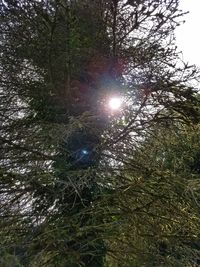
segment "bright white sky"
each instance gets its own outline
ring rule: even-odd
[[[180,2],[180,8],[184,11],[189,11],[190,13],[185,16],[186,23],[182,25],[177,28],[176,33],[177,43],[178,49],[182,51],[183,53],[183,60],[192,64],[195,64],[200,67],[200,0],[179,0]]]

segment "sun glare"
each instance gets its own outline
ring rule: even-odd
[[[122,104],[122,102],[121,98],[117,97],[114,97],[110,98],[110,99],[108,103],[110,109],[114,111],[117,110],[119,110]]]

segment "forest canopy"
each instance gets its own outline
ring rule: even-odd
[[[173,31],[184,21],[186,12],[180,10],[178,0],[37,0],[0,0],[1,15],[0,32],[0,150],[0,266],[5,267],[65,267],[126,267],[175,266],[194,267],[200,264],[199,200],[200,196],[199,105],[199,93],[198,89],[199,75],[197,68],[182,62]]]

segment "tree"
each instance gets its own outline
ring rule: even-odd
[[[92,238],[97,239],[93,230],[81,234],[76,230],[89,220],[81,210],[87,208],[91,201],[91,193],[86,187],[94,170],[89,170],[94,164],[91,159],[95,152],[90,155],[93,143],[97,142],[99,133],[82,127],[89,119],[94,127],[94,123],[89,115],[91,99],[89,97],[93,80],[84,69],[87,63],[96,51],[101,52],[99,46],[103,49],[107,38],[103,38],[104,30],[101,24],[100,13],[93,16],[93,29],[89,29],[90,20],[87,15],[92,14],[98,3],[90,4],[87,10],[82,3],[55,1],[51,2],[5,1],[2,5],[2,31],[3,37],[2,45],[4,52],[2,59],[2,84],[4,91],[2,98],[10,104],[10,99],[18,100],[14,107],[7,110],[3,107],[6,119],[1,141],[4,145],[5,154],[2,158],[2,171],[7,178],[2,188],[8,188],[8,193],[12,200],[4,205],[15,205],[17,216],[21,215],[17,227],[26,240],[19,238],[19,245],[22,241],[22,252],[27,253],[27,243],[30,238],[34,239],[33,247],[28,248],[28,254],[36,254],[36,264],[34,258],[30,259],[33,264],[42,265],[47,261],[50,265],[52,256],[56,264],[72,264],[73,260],[83,262],[87,265],[95,266],[95,262],[88,263],[89,258],[98,253]],[[57,248],[52,239],[44,237],[44,233],[49,231],[63,239]],[[98,43],[94,43],[93,34],[102,35],[102,43],[98,37]],[[90,149],[89,154],[85,156],[81,154],[83,149]],[[73,119],[73,117],[83,116],[81,127],[78,119]],[[7,146],[10,152],[10,160],[6,162],[7,154]],[[55,229],[55,224],[63,230],[58,233]],[[22,263],[27,264],[26,257],[22,256]],[[81,243],[81,235],[86,235],[85,240]],[[90,181],[90,189],[96,181]],[[15,137],[12,142],[13,130],[15,131]],[[2,201],[7,197],[3,192]],[[93,132],[93,140],[88,140]],[[9,218],[14,216],[10,210]],[[12,187],[11,180],[15,180]],[[15,223],[10,220],[11,226]],[[38,257],[38,252],[43,257]],[[87,111],[88,115],[82,114]],[[50,250],[52,253],[49,259]],[[99,261],[96,256],[95,261]]]
[[[7,248],[9,254],[17,254],[22,265],[27,266],[103,266],[103,259],[106,253],[105,237],[108,233],[106,225],[112,223],[112,214],[103,212],[101,204],[103,196],[112,195],[116,188],[116,181],[107,179],[108,175],[125,164],[120,159],[124,157],[124,152],[136,145],[138,136],[143,138],[148,132],[150,126],[172,120],[198,120],[194,88],[185,83],[193,79],[196,73],[194,69],[186,65],[176,65],[177,54],[173,41],[173,30],[183,14],[178,9],[177,1],[118,1],[64,1],[60,0],[48,1],[24,1],[4,0],[1,4],[1,103],[2,114],[1,139],[2,148],[1,157],[1,193],[2,217],[1,236],[4,232],[2,246]],[[111,119],[104,110],[104,103],[111,94],[122,94],[127,101],[127,108]],[[126,161],[132,156],[126,152]]]
[[[114,179],[118,181],[118,185],[115,193],[112,197],[112,207],[114,228],[112,227],[113,233],[108,240],[110,247],[109,254],[117,265],[108,265],[111,266],[198,266],[200,257],[199,246],[199,239],[200,235],[199,230],[199,173],[194,167],[199,150],[199,125],[187,126],[181,124],[168,127],[156,127],[152,130],[151,134],[140,147],[133,150],[131,158],[124,165],[122,170],[114,175]]]

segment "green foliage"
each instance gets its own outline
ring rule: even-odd
[[[121,181],[116,189],[114,197],[115,209],[112,211],[118,213],[116,223],[118,224],[117,231],[108,241],[110,248],[110,254],[120,266],[197,266],[200,258],[199,205],[200,190],[199,183],[200,178],[198,172],[195,168],[196,158],[199,153],[199,125],[192,126],[188,127],[179,125],[179,129],[176,125],[167,129],[165,127],[153,129],[150,136],[141,144],[139,148],[134,149],[132,157],[123,167],[121,171],[115,178]]]
[[[183,14],[178,8],[178,1],[160,0],[129,1],[79,0],[75,1],[61,0],[34,1],[22,0],[3,0],[0,5],[1,10],[0,97],[0,144],[1,148],[0,161],[0,215],[2,219],[0,223],[0,243],[5,251],[2,257],[2,264],[20,264],[25,267],[43,266],[98,267],[105,266],[105,255],[123,266],[147,266],[163,264],[170,266],[177,263],[177,259],[184,249],[185,259],[180,258],[180,265],[191,261],[193,250],[190,245],[199,233],[196,226],[199,221],[199,216],[196,204],[198,200],[198,153],[193,154],[199,143],[194,141],[195,146],[189,149],[190,139],[179,145],[177,137],[170,132],[163,132],[173,123],[184,123],[199,122],[199,104],[192,84],[197,76],[196,68],[185,64],[177,63],[178,55],[174,42],[173,32]],[[107,100],[112,94],[123,95],[124,105],[120,112],[113,114],[106,107]],[[160,243],[168,248],[163,252],[159,249]],[[157,139],[149,134],[155,135],[156,131],[160,132]],[[89,152],[83,155],[83,149]]]
[[[19,259],[18,261],[17,256],[9,254],[10,253],[6,253],[3,249],[1,249],[0,258],[0,263],[2,267],[24,267],[19,263]]]

